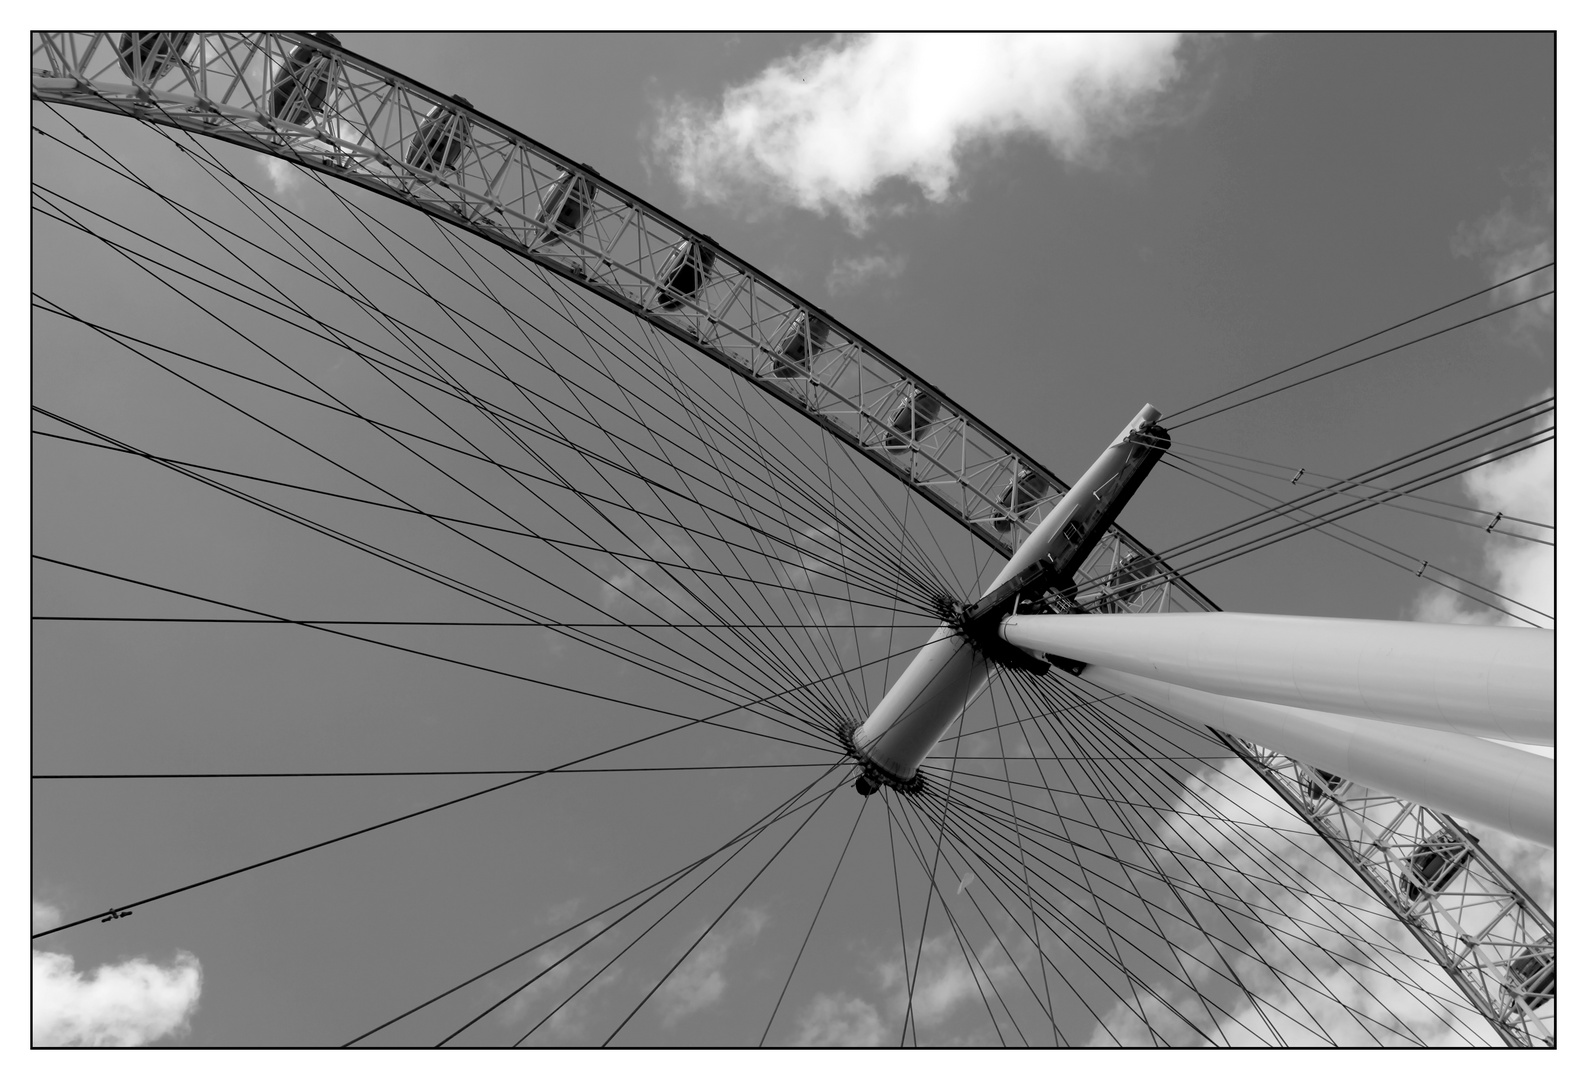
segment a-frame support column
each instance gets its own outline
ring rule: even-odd
[[[1039,654],[1052,654],[1210,693],[1527,744],[1551,746],[1555,743],[1554,631],[1540,629],[1216,612],[1071,616],[1057,615],[1014,615],[1000,627],[1006,641]]]
[[[1086,666],[1078,676],[1099,689],[1136,698],[1185,721],[1232,734],[1370,788],[1551,847],[1555,841],[1554,762],[1545,757],[1469,736],[1214,694],[1103,667]]]

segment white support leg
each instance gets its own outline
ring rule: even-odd
[[[1550,846],[1554,845],[1554,772],[1551,760],[1472,737],[1208,693],[1100,666],[1087,666],[1079,677],[1108,693],[1130,695],[1187,721],[1225,731],[1379,791]]]
[[[943,624],[917,654],[853,738],[857,747],[872,764],[898,780],[912,780],[916,769],[944,733],[988,684],[991,665],[951,628]]]
[[[1001,629],[1006,640],[1032,652],[1057,655],[1211,693],[1528,744],[1552,746],[1555,740],[1554,638],[1551,630],[1211,612],[1101,615],[1025,615],[1008,618]]]

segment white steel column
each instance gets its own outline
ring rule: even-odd
[[[918,766],[971,701],[988,685],[991,663],[976,653],[968,641],[943,624],[914,658],[854,736],[855,746],[875,765],[899,780],[911,780]]]
[[[1230,733],[1365,786],[1540,843],[1554,845],[1554,762],[1542,757],[1468,736],[1213,694],[1100,666],[1087,666],[1079,677],[1108,692],[1136,697],[1184,720]]]
[[[1528,744],[1555,745],[1554,634],[1552,630],[1209,612],[1195,613],[1012,616],[1003,623],[1002,634],[1011,643],[1039,654],[1049,653],[1211,693]]]

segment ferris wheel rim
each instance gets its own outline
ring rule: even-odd
[[[746,377],[744,371],[682,326],[663,318],[649,318],[652,313],[620,293],[497,230],[417,196],[415,184],[394,185],[371,173],[336,166],[328,156],[301,151],[286,139],[271,140],[217,126],[187,122],[163,106],[149,88],[139,88],[146,108],[96,95],[99,105],[82,99],[68,102],[174,127],[250,149],[394,200],[450,226],[463,229],[586,290],[605,301],[627,309],[686,346],[729,368],[761,392],[819,424],[860,451],[895,479],[921,494],[971,532],[977,540],[1007,557],[1015,544],[969,517],[932,485],[913,483],[912,471],[808,411],[796,395],[769,380]],[[952,415],[993,440],[1015,459],[1014,478],[1033,472],[1051,482],[1052,494],[1037,501],[1044,515],[1069,486],[1060,476],[945,392],[823,308],[670,213],[608,179],[592,166],[579,162],[466,102],[344,47],[339,41],[303,32],[262,32],[250,36],[279,39],[338,56],[344,69],[349,62],[422,95],[480,127],[489,128],[547,158],[661,222],[691,242],[707,244],[727,260],[841,333],[857,348],[903,376],[908,382],[954,410]],[[1156,560],[1172,590],[1185,594],[1203,610],[1222,610],[1196,584],[1174,573],[1148,546],[1114,521],[1107,531],[1142,557]],[[35,67],[35,100],[41,99],[40,86],[48,83],[50,98],[67,88]],[[1015,536],[1036,526],[1042,518],[1023,509],[1013,523]],[[273,128],[291,128],[276,118],[258,114],[257,118]],[[80,93],[86,85],[79,74],[70,89]]]

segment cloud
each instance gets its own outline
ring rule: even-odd
[[[840,587],[865,569],[854,560],[855,539],[841,533],[832,524],[809,525],[795,532],[790,530],[787,544],[793,551],[779,550],[777,559],[771,563],[772,573],[787,587],[799,590],[819,590]]]
[[[575,897],[562,902],[551,905],[548,909],[546,915],[546,922],[552,925],[559,925],[570,920],[577,912],[581,902],[579,898]]]
[[[867,255],[836,260],[826,278],[825,284],[829,293],[847,292],[872,281],[895,279],[901,275],[905,266],[905,258],[901,256],[891,256],[874,253]]]
[[[1451,243],[1456,255],[1478,259],[1495,284],[1554,259],[1555,196],[1552,161],[1541,160],[1509,175],[1509,183],[1520,190],[1519,197],[1505,196],[1496,211],[1473,222],[1461,223]],[[1553,525],[1555,517],[1555,445],[1548,443],[1473,470],[1462,477],[1463,496],[1479,509]],[[1484,569],[1483,584],[1540,612],[1554,612],[1555,548],[1490,532],[1481,542],[1480,555]],[[1466,602],[1447,590],[1426,585],[1412,604],[1412,617],[1421,621],[1521,625],[1518,621],[1486,607]],[[1516,310],[1512,327],[1533,348],[1551,347],[1554,318],[1553,296]],[[1508,285],[1496,295],[1495,304],[1511,303],[1554,283],[1552,270]],[[1530,427],[1536,431],[1554,422],[1552,414]],[[1553,623],[1530,612],[1523,612],[1533,622]],[[1518,530],[1534,536],[1536,530],[1523,526]]]
[[[1320,1043],[1313,1025],[1347,1045],[1400,1044],[1465,1045],[1468,1037],[1480,1041],[1489,1033],[1480,1017],[1464,1008],[1419,943],[1334,857],[1321,837],[1291,832],[1293,847],[1270,843],[1272,853],[1304,877],[1310,902],[1280,886],[1263,883],[1270,872],[1247,839],[1264,825],[1295,830],[1297,820],[1284,804],[1261,793],[1235,762],[1229,771],[1203,772],[1197,788],[1208,803],[1197,807],[1187,794],[1186,809],[1211,809],[1237,820],[1258,823],[1230,833],[1192,839],[1196,859],[1236,868],[1240,872],[1219,874],[1218,890],[1233,893],[1260,915],[1259,921],[1240,920],[1241,936],[1234,937],[1226,925],[1219,937],[1242,946],[1239,951],[1226,945],[1214,953],[1205,940],[1177,947],[1194,988],[1138,965],[1147,976],[1138,999],[1120,1000],[1105,1014],[1091,1045],[1151,1044],[1142,1022],[1131,1010],[1136,1001],[1155,1027],[1176,1045],[1196,1038],[1169,1009],[1195,1021],[1202,1030],[1239,1044],[1270,1040],[1269,1021],[1291,1046]],[[1510,855],[1536,846],[1485,833],[1483,846]],[[1178,967],[1162,945],[1134,937],[1133,942],[1171,969]],[[1211,972],[1230,970],[1236,972],[1242,985],[1270,1006],[1259,1011],[1243,990]],[[1170,910],[1179,904],[1161,889],[1154,899]],[[1225,911],[1237,910],[1241,903],[1227,898],[1218,904]],[[1552,871],[1545,892],[1552,898]]]
[[[185,1031],[198,1004],[202,982],[201,965],[192,954],[181,951],[167,967],[141,957],[101,966],[89,974],[78,973],[71,955],[32,949],[32,1037],[34,1046],[139,1046]],[[35,933],[60,924],[64,917],[60,907],[33,897],[31,923]]]
[[[32,902],[32,931],[36,933],[54,926],[63,921],[62,915],[59,908],[33,897]]]
[[[1499,832],[1493,832],[1482,836],[1483,847],[1522,887],[1541,908],[1552,916],[1555,914],[1555,849]]]
[[[941,1025],[953,1016],[960,1007],[972,1003],[984,1013],[983,996],[988,999],[995,998],[997,985],[1007,986],[1018,977],[1001,944],[991,940],[975,953],[976,964],[973,972],[959,944],[950,933],[927,939],[918,965],[913,992],[913,1022],[920,1031]],[[1011,927],[1001,936],[1004,943],[1018,954],[1021,940]]]
[[[632,613],[645,613],[655,617],[682,621],[703,619],[710,613],[694,594],[702,579],[691,568],[710,565],[700,548],[684,534],[673,531],[669,538],[658,533],[640,546],[650,560],[636,559],[631,563],[623,561],[604,577],[600,602],[602,609],[615,616]]]
[[[909,976],[897,956],[869,964],[868,975],[879,991],[881,1005],[848,992],[818,992],[801,1012],[794,1046],[844,1046],[893,1044],[904,1031],[906,1012],[919,1038],[954,1045],[993,1045],[999,1040],[989,1021],[954,1036],[943,1030],[965,1005],[973,1006],[973,1015],[985,1021],[985,999],[995,999],[998,991],[1019,978],[1005,946],[1023,967],[1035,965],[1036,949],[1010,924],[1004,924],[998,940],[989,940],[974,953],[973,971],[959,942],[950,931],[926,938],[914,973],[913,1006],[910,1010]],[[954,895],[976,879],[968,873]]]
[[[1452,251],[1459,257],[1478,259],[1492,282],[1501,282],[1554,260],[1555,190],[1552,159],[1542,158],[1507,174],[1506,180],[1519,194],[1503,196],[1498,210],[1476,220],[1460,224],[1451,242]],[[1517,310],[1513,316],[1518,331],[1539,333],[1551,328],[1554,314],[1554,297],[1548,297]],[[1552,270],[1507,285],[1494,296],[1496,305],[1510,304],[1554,284]]]
[[[1477,508],[1503,513],[1508,517],[1553,524],[1555,517],[1554,481],[1555,473],[1554,444],[1547,443],[1473,470],[1462,478],[1463,495]],[[1551,627],[1553,619],[1540,616],[1536,612],[1554,613],[1555,548],[1491,532],[1481,540],[1480,555],[1484,571],[1477,580],[1536,611],[1519,610],[1532,622]],[[1446,589],[1425,585],[1413,602],[1412,617],[1419,621],[1472,624],[1523,625],[1520,621],[1488,607],[1469,602]],[[1516,526],[1516,531],[1535,536],[1539,531],[1529,526]],[[1540,420],[1532,429],[1545,426]]]
[[[200,963],[191,953],[179,952],[169,967],[138,958],[99,967],[90,974],[77,973],[72,956],[36,950],[32,954],[33,982],[33,1044],[39,1046],[140,1046],[183,1032],[198,1005],[202,982]]]
[[[618,962],[603,970],[598,945],[574,952],[578,945],[601,932],[608,924],[598,918],[576,929],[571,936],[537,951],[529,960],[536,970],[546,973],[506,1002],[495,1014],[496,1023],[520,1036],[533,1027],[535,1033],[525,1041],[530,1045],[575,1044],[586,1040],[590,1022],[603,1003],[602,994],[620,981],[626,969]],[[573,900],[552,906],[546,918],[554,923],[574,913],[568,907],[578,902]],[[497,999],[507,985],[499,980],[491,980],[481,993],[481,1001]],[[541,1015],[540,1006],[549,1004],[557,1002],[548,1018]]]
[[[798,1033],[793,1041],[796,1046],[876,1046],[889,1043],[888,1032],[876,1007],[861,997],[823,993],[816,996],[801,1015]]]
[[[567,648],[567,640],[565,634],[549,628],[541,631],[541,637],[547,652],[553,659],[559,660],[565,655]],[[608,602],[615,602],[617,583],[608,577],[607,586],[613,591],[609,594],[605,594],[608,598]]]
[[[283,159],[269,155],[260,155],[264,170],[278,197],[294,193],[302,187],[305,179],[298,167]]]
[[[661,107],[652,147],[690,198],[755,207],[769,201],[822,214],[837,213],[858,233],[877,210],[877,192],[887,181],[903,181],[932,202],[944,203],[958,190],[966,156],[1018,137],[1036,138],[1064,161],[1084,161],[1106,142],[1150,118],[1154,102],[1179,76],[1178,35],[1040,34],[901,34],[835,38],[773,63],[752,80],[728,89],[715,105],[678,98]]]
[[[665,1024],[672,1025],[685,1016],[704,1010],[720,1001],[727,987],[725,969],[729,953],[736,945],[757,938],[769,920],[768,915],[761,909],[746,910],[734,923],[726,921],[708,934],[655,995]]]

